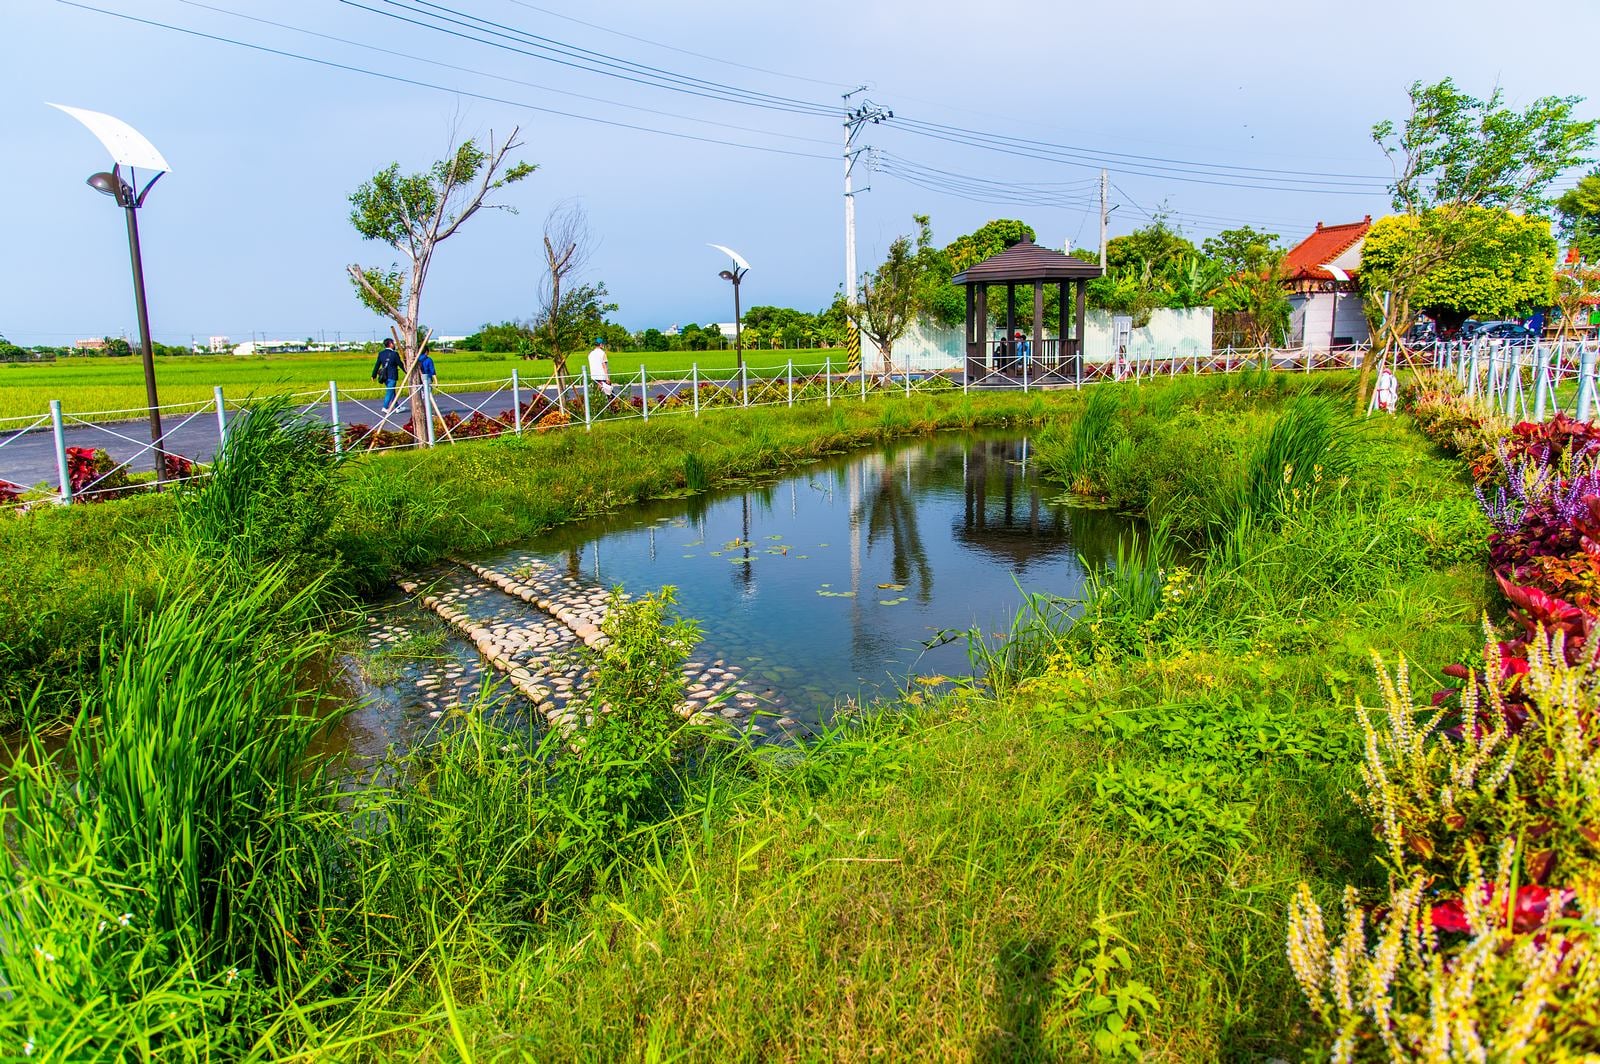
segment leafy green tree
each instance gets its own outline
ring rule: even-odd
[[[941,249],[928,248],[918,253],[925,267],[922,282],[924,290],[919,299],[924,313],[933,321],[948,328],[964,324],[966,311],[964,289],[949,282],[954,275],[1022,241],[1035,240],[1035,229],[1018,219],[994,219],[972,232],[957,238]],[[1028,295],[1028,313],[1031,317],[1031,291]],[[1003,310],[998,312],[1003,320]]]
[[[892,348],[921,313],[928,290],[928,271],[932,260],[931,233],[928,216],[914,216],[920,229],[915,246],[908,235],[899,236],[891,244],[884,262],[861,278],[859,300],[847,308],[847,313],[861,331],[881,352],[886,373],[892,366]]]
[[[608,302],[604,282],[576,284],[563,290],[555,307],[543,307],[531,324],[532,342],[522,357],[551,360],[553,374],[559,383],[564,383],[567,376],[566,358],[590,345],[595,337],[604,337],[610,342],[615,342],[607,333],[606,315],[618,309],[617,304]]]
[[[1204,256],[1217,263],[1226,274],[1232,275],[1245,271],[1259,271],[1269,268],[1274,259],[1281,259],[1285,251],[1278,234],[1258,230],[1251,226],[1245,225],[1236,228],[1226,229],[1205,240],[1200,248]]]
[[[1176,228],[1169,223],[1169,215],[1163,210],[1158,210],[1149,224],[1128,234],[1111,238],[1107,243],[1107,269],[1115,269],[1148,263],[1153,271],[1158,273],[1170,264],[1186,258],[1200,258],[1199,249]]]
[[[464,338],[457,346],[459,350],[495,353],[520,353],[527,349],[533,338],[533,331],[530,323],[509,319],[498,324],[486,323],[476,332]]]
[[[109,356],[120,357],[130,357],[132,353],[131,345],[126,339],[119,337],[104,337],[105,348],[104,353]]]
[[[1581,179],[1577,186],[1563,194],[1555,203],[1560,223],[1561,236],[1572,247],[1577,248],[1585,263],[1600,263],[1600,169],[1595,169]]]
[[[1581,329],[1586,314],[1600,299],[1600,265],[1581,264],[1564,267],[1557,271],[1554,278],[1555,290],[1554,299],[1561,315],[1561,335],[1565,337]]]
[[[1394,176],[1390,188],[1394,208],[1412,221],[1407,229],[1396,229],[1393,246],[1384,250],[1381,234],[1378,267],[1369,269],[1372,233],[1363,246],[1362,285],[1369,319],[1377,323],[1385,346],[1401,344],[1418,306],[1444,299],[1452,309],[1467,302],[1462,293],[1442,291],[1438,271],[1451,266],[1470,268],[1473,245],[1510,235],[1504,227],[1507,212],[1542,213],[1550,207],[1544,193],[1557,175],[1583,162],[1596,141],[1596,120],[1573,117],[1581,97],[1542,97],[1519,112],[1508,107],[1498,87],[1484,100],[1460,91],[1449,78],[1428,86],[1415,81],[1408,92],[1411,109],[1402,129],[1387,119],[1374,125],[1371,136],[1391,162]],[[1356,396],[1357,409],[1364,408],[1372,360],[1364,360]],[[1514,293],[1492,294],[1481,289],[1471,298],[1512,306]]]
[[[652,327],[643,331],[638,340],[640,348],[648,352],[658,352],[670,350],[669,339],[659,329]]]
[[[508,162],[508,154],[519,146],[516,129],[497,147],[491,132],[486,149],[469,138],[424,172],[401,174],[398,162],[390,164],[350,195],[350,222],[363,238],[389,244],[407,264],[380,268],[352,264],[346,268],[361,303],[393,323],[407,378],[413,373],[420,350],[420,313],[424,285],[439,243],[454,235],[467,220],[485,207],[510,210],[508,206],[486,202],[491,194],[530,175],[536,167],[524,162]],[[418,440],[422,440],[427,416],[418,393],[411,398],[412,423]]]
[[[1423,215],[1392,215],[1376,221],[1365,238],[1362,255],[1363,282],[1385,289],[1397,272],[1406,269],[1420,248],[1449,247],[1454,253],[1418,276],[1407,278],[1409,309],[1428,314],[1446,328],[1453,328],[1466,318],[1495,319],[1521,317],[1552,304],[1556,245],[1546,219],[1483,207],[1464,207],[1446,211],[1433,211]]]

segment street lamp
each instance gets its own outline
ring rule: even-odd
[[[736,252],[726,246],[712,243],[708,245],[728,255],[734,263],[733,268],[723,270],[719,273],[719,277],[730,282],[733,288],[735,307],[736,352],[736,366],[743,371],[740,296],[740,283],[750,267],[747,261]]]
[[[113,198],[125,211],[148,406],[151,438],[158,485],[166,480],[165,458],[160,417],[136,212],[160,177],[171,170],[161,153],[145,138],[130,126],[115,117],[98,112],[57,104],[49,104],[79,121],[99,140],[112,156],[115,165],[110,172],[98,172],[86,179],[89,186]],[[152,174],[140,187],[137,174],[140,168]],[[123,177],[123,167],[127,167],[127,178]]]

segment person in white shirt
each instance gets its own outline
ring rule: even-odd
[[[597,337],[594,341],[595,346],[588,355],[589,374],[591,379],[609,400],[613,395],[614,391],[609,372],[608,358],[604,339]]]
[[[1396,405],[1398,389],[1398,383],[1395,375],[1389,366],[1385,363],[1380,369],[1377,379],[1375,393],[1376,405],[1379,410],[1392,413]]]

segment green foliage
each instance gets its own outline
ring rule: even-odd
[[[859,302],[846,310],[862,332],[879,348],[886,363],[891,365],[892,347],[924,310],[930,276],[939,254],[931,246],[931,232],[927,216],[916,216],[919,232],[914,250],[910,237],[902,235],[892,242],[884,261],[874,270],[862,277],[859,292]]]
[[[1214,261],[1229,275],[1245,272],[1262,272],[1282,257],[1285,250],[1278,234],[1256,229],[1248,224],[1236,228],[1225,229],[1204,240],[1200,250],[1206,257]]]
[[[1369,291],[1380,292],[1409,284],[1409,305],[1430,315],[1488,320],[1519,317],[1550,305],[1554,298],[1553,283],[1556,247],[1546,220],[1502,210],[1476,207],[1431,211],[1421,215],[1394,215],[1376,221],[1364,239],[1362,258],[1362,283]],[[1424,270],[1417,272],[1414,265],[1430,255],[1430,249],[1450,249]]]
[[[534,334],[529,324],[521,321],[509,320],[498,324],[486,323],[476,332],[457,342],[456,349],[466,351],[515,353],[523,357],[529,357]]]
[[[1150,985],[1133,977],[1133,956],[1110,918],[1101,913],[1094,921],[1095,936],[1081,943],[1078,950],[1079,962],[1070,975],[1059,973],[1054,979],[1056,992],[1068,1007],[1067,1018],[1091,1025],[1093,1046],[1100,1057],[1144,1059],[1138,1025],[1161,1007]]]
[[[261,400],[233,422],[208,476],[187,493],[179,510],[181,524],[192,543],[210,555],[227,558],[236,572],[247,574],[268,563],[283,560],[313,567],[324,563],[329,553],[329,533],[339,515],[338,475],[344,458],[333,451],[330,429],[321,422],[295,413],[287,396]]]
[[[1430,85],[1414,81],[1409,91],[1411,110],[1400,130],[1389,119],[1375,124],[1371,136],[1394,165],[1395,178],[1391,188],[1394,209],[1414,216],[1438,207],[1473,207],[1539,213],[1547,208],[1544,192],[1559,174],[1583,162],[1595,143],[1597,121],[1574,118],[1581,97],[1541,97],[1519,112],[1506,107],[1503,91],[1498,87],[1484,100],[1470,96],[1447,78]]]
[[[1222,860],[1232,851],[1256,839],[1247,826],[1254,806],[1240,797],[1239,778],[1217,766],[1200,762],[1163,763],[1120,761],[1095,775],[1096,813],[1116,819],[1132,836],[1170,849],[1185,859],[1204,857]]]
[[[1592,265],[1600,263],[1600,170],[1592,170],[1579,180],[1578,184],[1561,195],[1555,202],[1562,237],[1572,247],[1577,248],[1584,261]]]
[[[524,357],[536,357],[560,362],[564,373],[565,359],[572,353],[590,348],[594,338],[604,333],[606,315],[617,310],[619,305],[608,301],[608,294],[604,282],[575,284],[563,290],[555,308],[542,308],[530,324],[532,340]]]
[[[1107,242],[1107,270],[1148,266],[1157,272],[1181,260],[1201,258],[1199,249],[1169,222],[1169,214],[1159,209],[1148,224],[1127,234],[1111,238]]]

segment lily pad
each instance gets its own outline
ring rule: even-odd
[[[880,589],[898,591],[902,591],[905,589],[905,585],[896,583],[880,583],[876,586]]]
[[[780,534],[773,534],[766,537],[768,539],[774,541],[783,539],[783,536]]]
[[[750,564],[755,559],[746,557],[729,558],[730,563],[737,565],[742,564]]]

